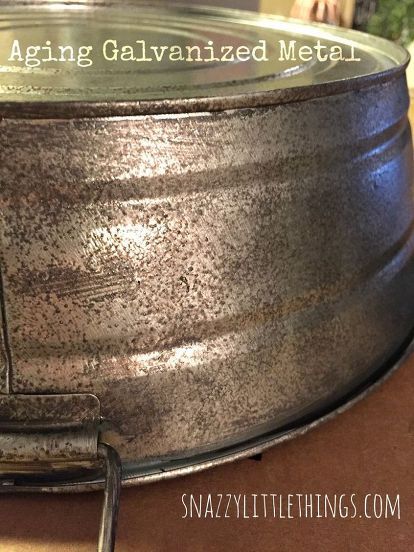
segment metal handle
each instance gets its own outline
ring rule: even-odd
[[[101,518],[98,546],[98,552],[113,552],[115,547],[116,532],[120,497],[122,470],[120,458],[116,450],[110,446],[104,443],[100,443],[98,447],[98,454],[105,462],[106,472],[104,494],[104,501]]]
[[[101,518],[97,552],[114,552],[119,507],[122,473],[122,465],[119,455],[116,450],[107,444],[99,442],[98,447],[98,454],[99,458],[103,459],[105,464],[105,477],[104,500]],[[0,493],[29,492],[39,487],[39,483],[28,482],[26,478],[24,481],[19,481],[20,474],[17,470],[14,474],[12,469],[8,469],[3,480],[0,473]],[[48,482],[48,486],[53,486],[53,483]]]
[[[74,478],[94,466],[98,457],[104,461],[105,475],[104,500],[99,535],[98,552],[114,552],[115,536],[119,506],[122,471],[121,460],[116,450],[109,445],[100,441],[100,402],[96,396],[88,393],[76,394],[38,395],[13,394],[0,395],[0,492],[12,492],[40,490],[46,486],[53,488],[62,485],[62,479],[69,468]]]

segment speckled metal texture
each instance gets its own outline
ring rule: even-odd
[[[380,84],[323,98],[266,107],[186,114],[84,119],[4,119],[0,122],[1,250],[7,334],[11,355],[10,386],[13,393],[94,393],[100,399],[105,439],[118,449],[126,466],[160,465],[167,460],[215,450],[273,430],[344,395],[398,350],[413,326],[414,295],[412,145],[406,113],[409,100],[403,75]]]
[[[89,394],[60,394],[46,395],[0,394],[0,469],[3,479],[6,474],[46,472],[52,472],[84,467],[82,463],[96,464],[98,456],[98,435],[100,419],[100,406],[97,398]]]

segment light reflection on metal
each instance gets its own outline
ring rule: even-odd
[[[13,394],[94,393],[100,400],[104,438],[119,451],[130,479],[151,469],[160,476],[173,463],[189,464],[201,454],[219,457],[222,448],[236,449],[326,409],[370,379],[402,349],[413,326],[414,294],[414,213],[411,133],[406,117],[408,98],[404,74],[406,54],[394,45],[343,30],[308,27],[274,19],[265,25],[269,40],[302,32],[304,42],[326,35],[343,43],[358,43],[363,59],[360,65],[313,66],[287,74],[298,64],[226,67],[189,71],[149,71],[149,75],[121,73],[103,88],[104,72],[61,73],[49,81],[40,71],[33,96],[24,85],[25,76],[10,77],[9,90],[0,87],[1,266],[3,279],[3,350],[10,350],[2,371],[3,393],[9,380]],[[239,41],[241,36],[252,42],[264,19],[240,13],[193,8],[148,7],[149,33],[174,27],[181,21],[184,41],[189,28]],[[47,14],[53,38],[84,40],[85,20],[89,36],[103,38],[92,22],[99,16],[126,40],[135,35],[142,12],[131,11],[125,28],[125,15],[116,7],[98,3]],[[6,3],[0,9],[0,35],[18,10],[24,20],[27,12]],[[45,37],[37,26],[38,41]]]

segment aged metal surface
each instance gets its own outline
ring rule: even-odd
[[[95,393],[101,402],[104,438],[118,449],[129,474],[152,465],[156,471],[171,459],[181,459],[235,445],[279,428],[340,398],[368,377],[401,347],[414,324],[414,213],[411,136],[407,116],[408,97],[401,63],[394,60],[377,81],[354,83],[336,81],[335,94],[279,103],[277,93],[269,106],[257,107],[254,94],[244,96],[244,109],[229,109],[235,105],[224,97],[217,101],[214,112],[200,111],[204,101],[192,103],[194,113],[119,116],[118,106],[108,101],[104,106],[106,117],[82,118],[76,105],[71,119],[68,104],[60,105],[56,98],[19,118],[17,107],[0,101],[4,116],[0,122],[1,240],[0,258],[4,284],[3,296],[11,361],[10,384],[13,393]],[[143,110],[142,104],[131,102],[131,109]]]
[[[0,470],[3,476],[9,469],[11,473],[26,472],[44,473],[51,470],[63,469],[68,466],[72,469],[81,466],[82,461],[92,461],[97,459],[98,436],[100,417],[100,402],[94,395],[83,394],[30,395],[10,394],[0,396]]]
[[[101,400],[103,415],[112,423],[114,440],[125,460],[157,459],[245,438],[271,424],[278,425],[349,387],[384,360],[400,345],[412,326],[413,298],[413,211],[410,132],[405,115],[408,102],[403,78],[360,92],[281,107],[171,118],[143,117],[89,121],[1,121],[0,130],[5,297],[13,362],[13,391],[18,392],[95,392]]]

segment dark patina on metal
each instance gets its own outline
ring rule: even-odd
[[[48,417],[42,396],[70,396],[99,405],[99,421],[93,426],[93,442],[104,441],[120,453],[125,481],[131,484],[195,470],[259,450],[316,423],[317,417],[343,405],[379,377],[403,353],[414,324],[414,217],[411,131],[407,119],[408,97],[404,71],[408,60],[405,51],[383,40],[350,31],[239,12],[202,8],[132,5],[113,3],[0,3],[0,35],[3,44],[46,43],[100,44],[109,37],[129,44],[136,37],[156,41],[203,44],[209,41],[256,44],[263,37],[270,46],[290,37],[307,46],[319,39],[357,48],[361,62],[280,63],[272,50],[266,63],[173,64],[167,63],[108,65],[98,61],[86,69],[58,62],[31,69],[19,61],[0,63],[4,78],[0,84],[0,263],[2,279],[1,391],[5,404],[26,395],[41,408],[28,424]],[[87,476],[74,483],[73,475],[53,487],[32,481],[32,489],[83,490],[102,484],[102,477]],[[83,440],[58,450],[65,457],[69,451],[85,452]],[[98,463],[97,448],[87,448],[86,462]],[[47,477],[48,464],[39,462],[37,468]]]

